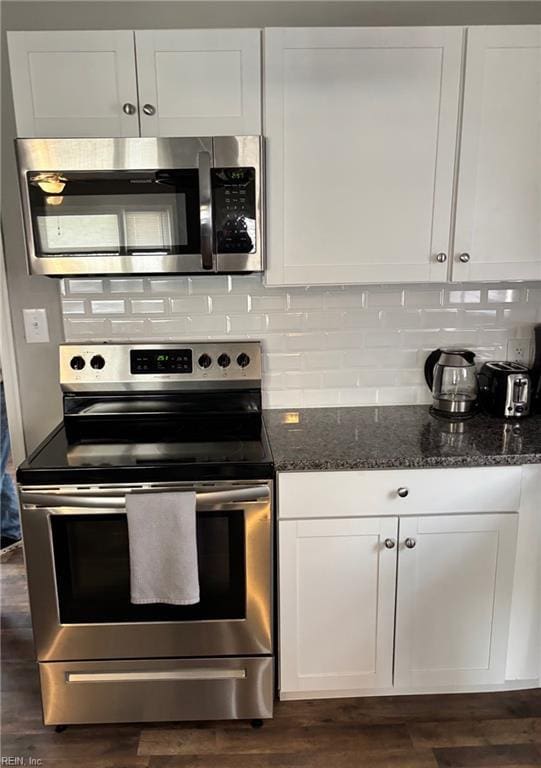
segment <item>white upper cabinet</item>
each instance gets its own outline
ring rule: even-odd
[[[141,115],[141,136],[190,136],[261,134],[260,80],[261,76],[260,51],[260,30],[246,29],[212,30],[139,31],[135,32],[137,57],[139,96]]]
[[[452,276],[457,280],[541,279],[541,26],[472,28],[468,29],[462,139],[460,156],[455,243]]]
[[[459,28],[426,28],[403,28],[266,29],[265,34],[264,84],[265,90],[264,128],[267,140],[268,206],[269,211],[267,283],[272,284],[336,284],[400,281],[443,281],[447,279],[453,182],[459,101],[463,30]]]
[[[136,136],[140,134],[137,110],[137,89],[133,31],[49,31],[44,32],[8,32],[8,40],[17,132],[19,137],[69,137]]]
[[[18,137],[36,137],[199,136],[261,134],[261,93],[260,30],[231,30],[220,30],[14,32],[8,33],[10,62]]]

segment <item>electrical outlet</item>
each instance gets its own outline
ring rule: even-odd
[[[49,342],[49,336],[47,314],[43,307],[38,309],[23,309],[23,316],[26,339],[27,343],[44,343]]]
[[[521,363],[527,366],[531,365],[531,338],[516,338],[508,340],[507,351],[507,361]]]

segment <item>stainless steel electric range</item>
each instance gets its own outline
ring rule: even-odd
[[[261,359],[259,343],[218,343],[61,345],[60,350],[60,379],[63,392],[64,420],[17,470],[36,656],[39,664],[45,724],[56,724],[272,717],[273,700],[272,522],[273,462],[261,416]],[[197,495],[197,539],[201,602],[192,606],[135,605],[130,602],[129,559],[125,499],[130,492],[193,489]]]

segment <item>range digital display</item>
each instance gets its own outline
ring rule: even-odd
[[[130,369],[132,374],[188,373],[192,373],[193,369],[192,353],[191,349],[147,349],[143,350],[130,350]]]

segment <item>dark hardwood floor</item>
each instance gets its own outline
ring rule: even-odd
[[[247,723],[235,722],[110,726],[73,726],[59,734],[42,726],[37,674],[35,669],[23,562],[20,551],[7,556],[1,564],[2,610],[1,636],[3,661],[2,688],[2,765],[11,757],[24,758],[24,765],[31,765],[30,757],[46,768],[195,768],[513,768],[541,767],[541,690],[512,693],[371,698],[276,703],[275,718],[256,732]]]

